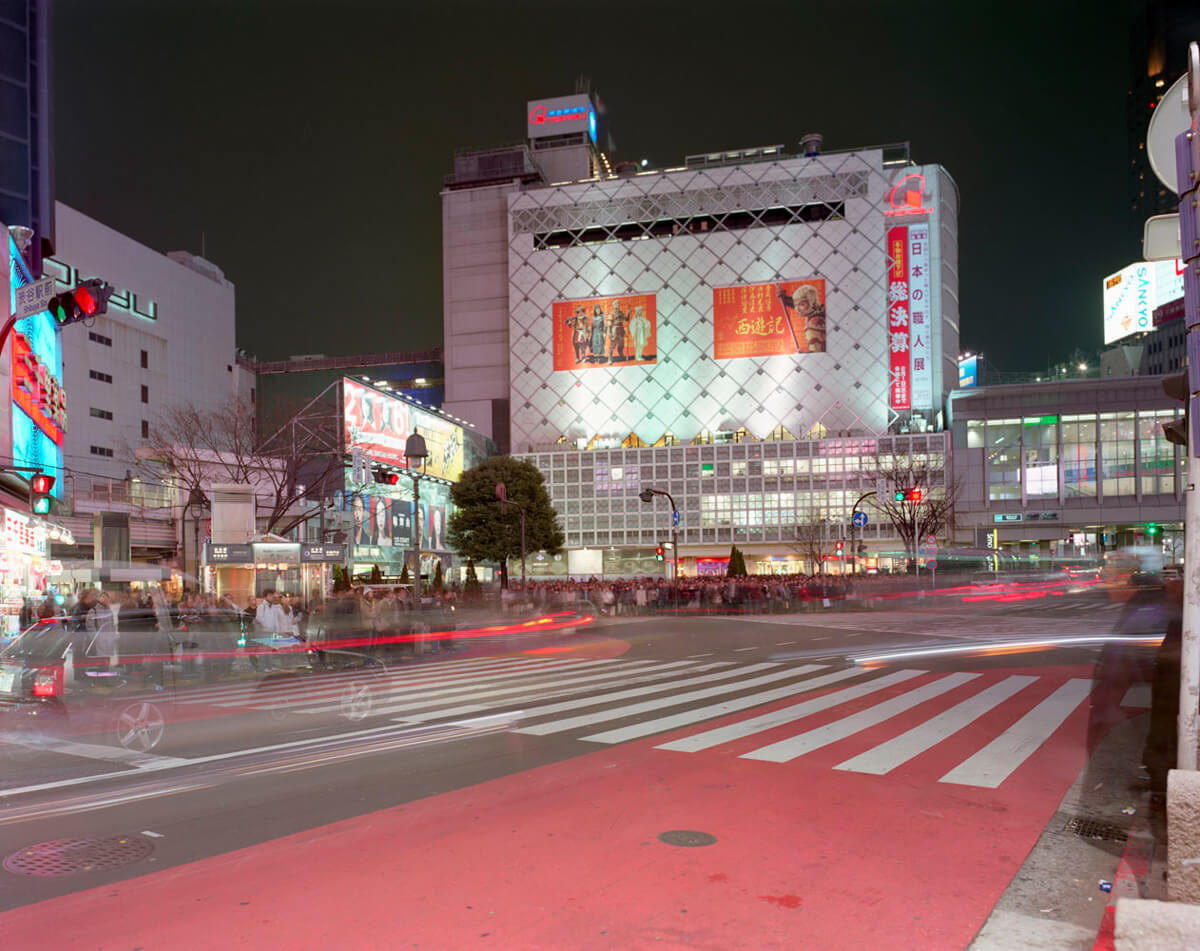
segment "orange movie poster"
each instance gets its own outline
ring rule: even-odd
[[[553,302],[552,308],[554,371],[655,364],[656,360],[656,297],[651,294]]]
[[[822,278],[753,285],[740,285],[714,289],[714,358],[723,359],[826,352],[825,282]]]

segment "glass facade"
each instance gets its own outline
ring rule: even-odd
[[[1150,410],[1039,416],[967,421],[967,449],[985,448],[987,500],[992,501],[1022,501],[1086,499],[1097,501],[1133,501],[1148,496],[1175,495],[1179,453],[1163,436],[1161,425],[1179,415],[1175,410]]]

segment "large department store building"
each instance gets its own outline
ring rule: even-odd
[[[443,188],[446,408],[543,471],[566,535],[566,555],[532,562],[537,574],[638,574],[654,566],[654,545],[670,537],[671,510],[664,500],[643,504],[638,493],[648,485],[671,493],[678,510],[682,572],[720,571],[733,543],[742,548],[751,571],[792,571],[804,568],[793,544],[797,525],[825,522],[833,534],[845,531],[855,500],[874,485],[879,459],[914,458],[943,472],[947,461],[946,396],[958,378],[957,187],[943,167],[912,163],[907,145],[825,152],[811,135],[795,151],[779,146],[689,156],[676,168],[609,165],[604,113],[596,100],[586,94],[528,103],[527,140],[513,147],[461,150]],[[873,560],[901,555],[890,525],[878,517],[858,533]]]

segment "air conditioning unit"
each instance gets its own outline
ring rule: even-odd
[[[244,544],[250,541],[256,530],[255,496],[253,486],[246,484],[211,484],[209,493],[212,504],[212,541],[217,544]]]

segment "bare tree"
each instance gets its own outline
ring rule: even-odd
[[[289,425],[263,440],[258,436],[254,406],[231,398],[220,410],[212,411],[185,404],[168,409],[151,427],[148,444],[137,451],[139,470],[175,484],[184,498],[207,502],[206,488],[216,481],[254,485],[257,510],[266,516],[267,531],[285,534],[312,514],[296,510],[307,499],[323,499],[342,472],[342,460],[338,448],[336,427],[323,424]]]
[[[943,529],[954,524],[954,507],[959,491],[959,483],[946,484],[944,468],[930,466],[928,462],[908,456],[897,456],[887,465],[878,465],[870,474],[882,488],[874,497],[874,505],[891,524],[899,537],[910,560],[916,559],[918,544],[927,537],[939,535]],[[896,500],[896,492],[910,490],[919,492],[919,500]]]
[[[812,518],[808,521],[796,524],[794,530],[794,540],[788,547],[803,559],[809,567],[815,566],[814,573],[824,573],[826,554],[832,550],[834,541],[832,536],[833,524],[824,512],[814,512]]]

